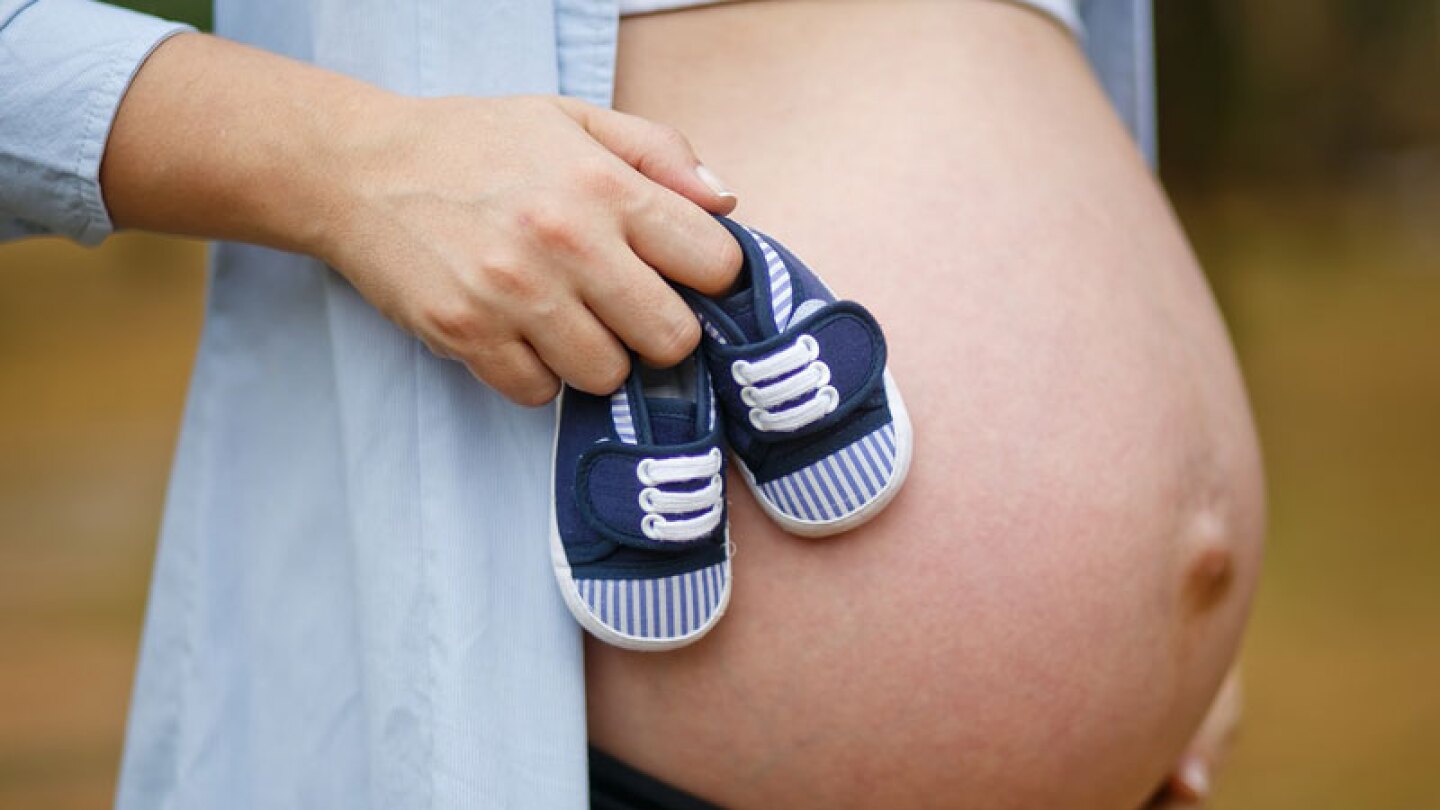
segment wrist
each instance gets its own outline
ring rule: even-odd
[[[146,60],[121,102],[100,169],[106,202],[115,225],[207,238],[240,241],[328,258],[333,244],[332,223],[350,204],[345,176],[350,171],[355,142],[373,137],[375,123],[392,116],[382,111],[401,104],[400,97],[347,77],[266,52],[207,35],[187,34],[170,38]]]
[[[291,188],[293,205],[276,208],[285,211],[274,225],[282,230],[288,248],[336,265],[339,251],[354,232],[365,206],[365,192],[373,183],[377,162],[386,154],[392,154],[399,142],[398,129],[414,100],[375,87],[344,78],[343,85],[328,89],[305,133],[301,171],[280,181]]]

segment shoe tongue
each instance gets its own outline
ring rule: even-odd
[[[652,397],[646,399],[652,437],[652,443],[659,445],[672,445],[688,443],[698,438],[696,404],[691,401],[665,397]]]
[[[750,340],[758,340],[764,336],[759,327],[753,287],[748,285],[729,295],[722,300],[721,305],[725,311]]]

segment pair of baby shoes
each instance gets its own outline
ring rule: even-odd
[[[830,535],[858,526],[878,514],[898,492],[908,470],[913,444],[909,418],[886,364],[886,341],[874,317],[857,303],[838,300],[811,270],[775,240],[726,218],[719,218],[742,247],[744,260],[736,290],[716,299],[681,289],[705,328],[700,350],[674,369],[653,369],[636,362],[625,386],[606,398],[564,388],[558,407],[553,460],[551,542],[553,566],[568,607],[584,628],[603,641],[632,650],[663,650],[683,646],[703,636],[725,612],[731,589],[724,446],[728,443],[743,477],[768,516],[788,532],[808,536]]]

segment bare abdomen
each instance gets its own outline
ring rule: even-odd
[[[914,419],[918,449],[907,489],[878,521],[843,537],[810,541],[784,535],[764,521],[738,478],[732,481],[736,582],[731,612],[709,639],[678,653],[647,655],[588,647],[591,740],[625,760],[712,800],[734,807],[1127,807],[1172,765],[1233,656],[1256,573],[1263,516],[1258,458],[1238,373],[1202,277],[1152,180],[1060,29],[1031,13],[990,1],[896,2],[752,2],[627,20],[622,27],[617,107],[679,126],[742,197],[737,217],[781,238],[844,295],[864,302],[880,317],[891,343],[891,364]]]

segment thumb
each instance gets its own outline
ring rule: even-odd
[[[639,117],[602,108],[569,99],[561,99],[561,106],[598,142],[654,182],[680,194],[711,213],[726,214],[733,210],[737,202],[736,195],[709,169],[701,162],[687,138],[676,128]]]

